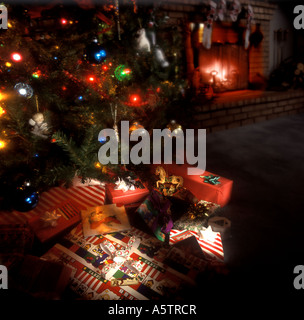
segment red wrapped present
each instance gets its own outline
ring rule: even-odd
[[[138,204],[138,206],[142,203],[149,194],[149,191],[145,185],[143,184],[138,180],[136,180],[137,183],[134,188],[130,188],[124,184],[124,182],[121,183],[117,182],[116,184],[110,183],[106,185],[106,191],[107,199],[112,203],[119,205],[123,205],[127,206],[129,205]]]
[[[55,187],[43,193],[40,198],[39,202],[35,209],[27,213],[29,226],[32,228],[36,236],[41,242],[45,242],[49,240],[67,229],[71,228],[81,221],[80,211],[89,207],[101,205],[104,205],[105,199],[105,188],[102,186],[88,186],[84,187],[73,187],[67,189],[63,187]]]
[[[158,165],[165,169],[165,170],[169,177],[170,175],[181,176],[183,179],[183,186],[192,192],[198,200],[203,200],[218,204],[222,207],[228,204],[230,200],[233,186],[233,181],[231,180],[206,171],[201,175],[188,175],[187,172],[188,165],[165,164],[157,165],[153,164],[151,167],[152,173],[154,173]]]
[[[198,243],[202,250],[209,258],[219,260],[217,261],[224,262],[224,254],[221,236],[220,232],[214,232],[210,229],[207,228],[204,232],[198,233],[193,231],[187,230],[181,230],[171,229],[170,234],[170,238],[169,243],[174,244],[179,242],[190,237],[195,237]]]

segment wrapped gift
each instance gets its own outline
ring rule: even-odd
[[[126,205],[139,204],[149,195],[149,191],[143,183],[138,179],[134,180],[125,178],[126,179],[119,178],[114,185],[114,183],[110,183],[106,185],[106,192],[108,200],[112,203],[117,204]]]
[[[82,225],[79,224],[59,242],[43,255],[43,259],[51,261],[59,261],[73,270],[70,280],[69,287],[76,294],[83,299],[92,300],[158,300],[163,297],[171,299],[183,294],[182,290],[193,282],[193,271],[189,266],[185,266],[178,271],[167,267],[160,259],[156,260],[154,255],[150,257],[147,253],[149,247],[154,248],[155,245],[160,246],[167,251],[170,249],[165,246],[157,239],[133,227],[129,232],[121,232],[84,238]],[[126,259],[123,263],[114,261],[114,258],[119,256],[122,250],[130,250],[129,254],[123,255]],[[121,282],[122,278],[124,280],[138,280],[132,284],[126,285],[129,282]],[[192,266],[196,266],[192,258]]]
[[[191,166],[184,164],[185,165],[167,164],[162,164],[162,166],[168,176],[172,175],[179,176],[183,177],[183,186],[192,192],[197,199],[203,200],[211,202],[218,204],[222,207],[228,204],[230,200],[233,186],[233,181],[231,180],[207,171],[200,175],[187,175],[187,168]],[[155,174],[156,168],[160,165],[151,165],[151,169],[153,174]],[[158,176],[161,178],[161,175]]]
[[[148,197],[145,200],[138,208],[136,211],[143,219],[159,240],[165,241],[167,235],[170,231],[173,225],[170,208],[171,202],[160,193],[155,190],[152,190]]]
[[[83,229],[83,233],[85,238],[86,237],[120,231],[130,230],[131,226],[124,206],[119,206],[115,204],[110,204],[101,206],[88,208],[84,210],[81,210],[81,214]]]
[[[215,259],[222,262],[224,261],[224,254],[221,236],[219,232],[213,232],[210,226],[207,228],[200,231],[200,233],[188,230],[181,230],[171,229],[170,234],[170,243],[172,245],[190,237],[195,237],[197,241],[205,255],[207,257],[211,259]]]
[[[191,230],[197,232],[199,232],[208,226],[208,222],[210,218],[214,215],[216,210],[220,207],[219,205],[208,201],[200,200],[199,202],[191,204],[188,208],[187,212],[174,222],[173,228],[180,230]]]
[[[81,210],[94,206],[103,205],[105,200],[105,188],[102,186],[97,186],[75,187],[70,188],[58,187],[52,188],[41,195],[39,203],[36,208],[28,213],[28,223],[34,232],[41,243],[48,241],[68,229],[71,228],[81,221]]]
[[[35,216],[29,219],[29,224],[38,239],[42,242],[48,241],[48,240],[57,235],[69,227],[76,225],[80,220],[80,211],[76,203],[72,201],[68,200],[61,203],[55,206],[49,208],[38,216]]]

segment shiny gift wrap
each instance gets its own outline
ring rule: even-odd
[[[139,207],[136,212],[142,217],[145,222],[153,232],[158,239],[162,241],[165,241],[166,236],[170,231],[173,225],[170,208],[171,202],[167,199],[161,194],[155,190],[152,190],[150,194],[146,199]]]
[[[174,222],[173,228],[180,230],[190,230],[198,232],[208,226],[208,222],[210,217],[212,217],[220,206],[214,203],[206,201],[201,200],[200,202],[194,203],[190,205],[187,212]]]

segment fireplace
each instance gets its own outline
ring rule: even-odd
[[[275,92],[269,92],[267,80],[272,70],[277,67],[277,54],[278,41],[277,30],[293,30],[292,20],[285,19],[286,10],[272,1],[262,1],[258,0],[250,2],[253,9],[254,17],[250,32],[250,46],[245,50],[244,41],[247,22],[245,13],[249,2],[245,0],[240,0],[243,9],[236,22],[226,15],[222,21],[213,20],[211,47],[207,50],[202,43],[204,28],[210,2],[209,0],[168,0],[163,2],[162,8],[170,18],[171,23],[180,26],[180,30],[184,40],[185,70],[191,93],[191,100],[193,112],[193,128],[205,128],[210,133],[273,119],[279,117],[304,112],[304,95],[302,90]],[[292,50],[284,52],[284,57],[280,56],[283,51],[279,51],[279,57],[282,61],[292,54]],[[284,48],[292,48],[291,31],[288,40],[288,44],[284,43]],[[226,0],[227,6],[230,6],[233,0]],[[214,2],[220,4],[219,0]]]
[[[204,31],[204,24],[199,24],[198,26],[192,25],[192,35],[191,33],[194,55],[194,63],[196,68],[199,73],[199,82],[198,86],[204,87],[210,85],[214,92],[223,92],[227,91],[247,89],[249,80],[249,59],[248,50],[245,50],[241,40],[244,29],[241,25],[236,26],[231,22],[214,22],[213,25],[211,48],[207,49],[202,45],[202,35]]]
[[[208,50],[202,47],[200,48],[199,55],[199,59],[200,81],[204,84],[208,84],[212,86],[214,92],[222,92],[234,90],[248,89],[248,79],[249,75],[248,60],[248,53],[241,45],[233,44],[220,44],[216,43]]]

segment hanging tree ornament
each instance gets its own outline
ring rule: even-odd
[[[106,51],[105,50],[98,42],[97,38],[94,38],[92,42],[86,47],[84,55],[85,60],[93,64],[99,64],[103,62],[106,59],[107,55]]]
[[[115,0],[115,10],[116,22],[117,26],[118,40],[121,40],[120,22],[119,11],[119,0]]]
[[[140,130],[136,132],[138,132],[140,136],[148,135],[148,131],[137,121],[133,121],[132,124],[129,129],[129,133],[131,133],[135,131],[136,130]]]
[[[31,131],[33,134],[42,138],[47,139],[48,137],[48,126],[46,122],[45,123],[44,115],[41,113],[37,113],[32,116],[33,117],[29,120],[29,124],[33,127]]]
[[[146,35],[146,30],[143,28],[142,28],[138,30],[136,34],[136,50],[140,52],[150,52],[151,50],[151,45]]]
[[[161,48],[157,45],[156,45],[154,50],[155,54],[155,58],[158,63],[159,63],[162,68],[165,68],[169,66],[169,62],[167,61]]]
[[[48,137],[49,132],[48,131],[48,125],[45,121],[43,113],[39,112],[39,110],[38,99],[36,95],[36,103],[37,113],[33,115],[31,119],[29,120],[29,124],[33,127],[31,131],[34,135],[38,136],[44,139],[47,139]]]
[[[156,45],[156,35],[155,28],[157,25],[155,21],[155,16],[154,9],[151,9],[150,13],[151,15],[150,21],[148,22],[148,26],[146,30],[146,34],[148,39],[149,39],[151,45],[154,46]]]
[[[132,71],[128,68],[123,65],[120,65],[115,69],[114,74],[117,79],[117,80],[121,81],[126,80],[130,80]]]
[[[168,125],[167,124],[167,128],[173,133],[177,133],[176,134],[180,132],[182,132],[182,126],[176,122],[177,121],[172,119]]]
[[[21,96],[25,97],[26,99],[30,99],[33,95],[33,91],[32,87],[25,83],[17,83],[14,87],[14,88],[19,94]]]
[[[39,198],[39,194],[31,185],[30,181],[26,180],[21,186],[19,186],[15,189],[14,196],[14,206],[15,210],[23,212],[29,211],[35,208],[38,203]]]
[[[111,112],[113,120],[114,123],[113,128],[115,132],[116,138],[119,144],[120,138],[119,140],[119,135],[117,123],[117,104],[115,104],[114,109],[112,104],[111,103],[110,107],[111,105]]]

